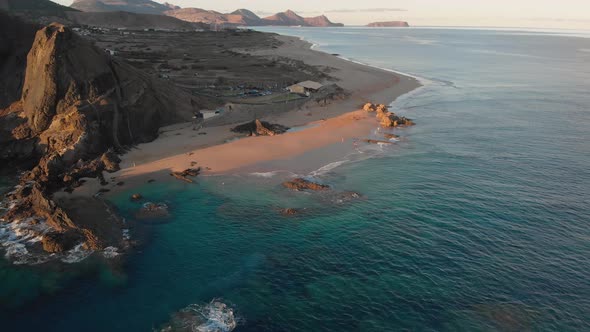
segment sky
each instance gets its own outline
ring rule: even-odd
[[[226,12],[230,12],[239,8],[247,8],[264,17],[290,8],[303,16],[314,16],[325,14],[333,21],[350,25],[364,25],[371,22],[397,20],[407,21],[414,26],[459,26],[557,28],[576,29],[590,29],[590,0],[361,0],[301,0],[297,1],[277,0],[166,0],[181,7],[194,7]],[[65,5],[70,5],[73,0],[52,0]],[[163,4],[165,0],[155,0]]]

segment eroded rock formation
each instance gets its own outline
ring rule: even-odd
[[[15,229],[26,229],[30,246],[42,249],[49,253],[62,252],[80,246],[88,250],[99,250],[109,246],[118,246],[117,239],[122,241],[121,227],[114,222],[92,223],[75,219],[52,198],[53,193],[65,187],[77,187],[82,177],[98,177],[104,182],[103,172],[113,172],[119,169],[116,151],[123,151],[125,146],[153,140],[157,135],[159,127],[176,122],[190,120],[194,109],[191,95],[165,83],[153,80],[148,76],[123,62],[110,56],[62,25],[53,24],[38,30],[28,53],[21,98],[0,112],[0,161],[5,165],[16,162],[27,162],[37,165],[21,176],[20,184],[5,199],[0,210],[0,228],[13,230],[18,239],[19,233]]]
[[[378,105],[370,103],[368,103],[363,106],[363,110],[369,112],[376,112],[376,118],[380,121],[380,125],[385,128],[393,128],[401,126],[411,126],[415,124],[412,120],[402,116],[399,116],[394,113],[387,110],[388,108],[387,106],[382,104]]]

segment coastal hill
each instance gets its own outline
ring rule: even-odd
[[[329,27],[344,26],[338,23],[333,23],[324,15],[316,17],[306,18],[300,16],[291,10],[287,10],[286,12],[278,13],[272,16],[267,17],[263,19],[264,25],[291,26],[304,26],[325,27]]]
[[[62,18],[66,17],[67,13],[76,12],[79,10],[61,5],[50,1],[41,0],[0,0],[0,11],[4,11],[13,14],[17,15],[27,20],[37,20],[43,17],[53,17]]]
[[[367,27],[408,27],[410,26],[408,22],[402,21],[389,21],[385,22],[376,22],[368,24]]]

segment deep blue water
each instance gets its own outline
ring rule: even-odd
[[[278,185],[285,178],[280,173],[268,179],[245,175],[201,179],[198,185],[156,184],[139,189],[149,200],[169,202],[174,217],[169,223],[147,226],[138,236],[147,241],[122,267],[93,266],[89,261],[76,268],[47,272],[0,263],[0,321],[7,330],[84,331],[145,331],[166,322],[172,313],[191,304],[205,304],[217,298],[233,307],[241,321],[235,331],[381,331],[402,330],[425,331],[590,331],[590,46],[590,39],[534,32],[428,29],[304,29],[275,28],[266,30],[301,36],[320,45],[320,49],[376,66],[403,71],[429,80],[424,88],[394,104],[397,111],[416,120],[417,126],[397,132],[404,137],[397,145],[360,162],[347,163],[317,177],[337,189],[362,192],[366,199],[337,205],[328,198],[287,192]],[[308,212],[296,218],[279,217],[276,208],[306,206]],[[137,206],[124,194],[114,201],[128,218]]]

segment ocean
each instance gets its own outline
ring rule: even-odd
[[[77,265],[47,269],[10,265],[0,260],[0,326],[6,331],[148,331],[168,323],[172,314],[186,308],[179,317],[199,317],[200,331],[304,331],[579,331],[590,330],[590,92],[590,35],[584,32],[519,30],[416,28],[402,29],[333,28],[265,28],[261,30],[302,37],[315,44],[318,49],[363,63],[420,77],[425,86],[393,103],[394,111],[414,119],[417,126],[396,131],[402,137],[394,146],[362,151],[314,172],[303,174],[333,186],[337,191],[357,191],[363,197],[349,202],[332,196],[288,192],[279,185],[289,174],[266,166],[262,173],[200,178],[197,185],[172,182],[149,185],[135,190],[154,201],[169,204],[173,218],[131,232],[145,243],[124,262],[114,267],[87,260]],[[112,200],[128,219],[139,206],[129,201],[129,191]],[[282,217],[277,210],[290,207],[304,209],[299,216]]]

